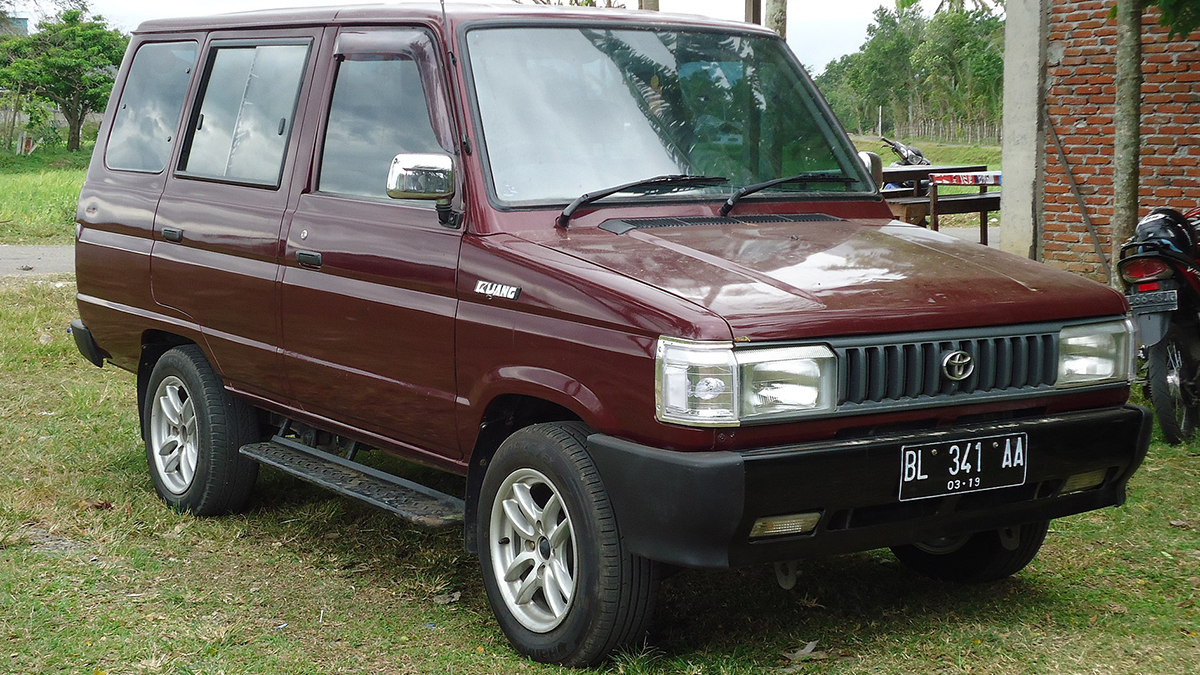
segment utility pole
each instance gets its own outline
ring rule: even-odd
[[[787,0],[765,0],[766,8],[766,26],[780,35],[781,37],[786,39],[787,9]]]
[[[659,11],[659,0],[639,0],[638,6],[640,10]]]
[[[745,22],[762,25],[762,17],[760,0],[745,0]]]

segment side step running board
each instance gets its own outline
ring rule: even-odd
[[[463,522],[464,501],[416,483],[305,445],[292,439],[275,436],[272,441],[245,445],[240,448],[240,453],[264,464],[270,465],[304,480],[392,512],[412,522],[429,527],[440,527]]]

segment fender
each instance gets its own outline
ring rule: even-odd
[[[1148,348],[1158,343],[1164,339],[1168,329],[1170,318],[1170,312],[1150,312],[1152,313],[1135,314],[1135,321],[1138,331],[1138,338],[1141,346]]]
[[[557,371],[541,367],[509,365],[490,370],[482,379],[468,401],[459,400],[471,409],[468,414],[470,439],[464,438],[464,449],[473,448],[483,415],[493,400],[502,395],[520,395],[540,398],[568,409],[594,429],[614,423],[613,419],[597,395],[587,386],[575,379]]]

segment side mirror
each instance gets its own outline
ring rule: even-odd
[[[455,176],[454,159],[450,155],[436,154],[397,154],[392,161],[387,178],[386,191],[389,197],[395,199],[434,200],[443,204],[448,204],[455,191]]]
[[[882,158],[876,153],[867,151],[863,151],[858,153],[860,159],[868,170],[876,187],[877,190],[882,189],[883,185],[883,167]]]

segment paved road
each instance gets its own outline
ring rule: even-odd
[[[940,231],[945,234],[977,243],[979,242],[979,228],[977,224],[972,226],[958,227],[941,227]],[[1001,237],[999,225],[991,225],[989,228],[989,247],[996,248],[1000,248]]]
[[[38,246],[4,245],[0,244],[0,276],[17,276],[74,273],[74,246]]]

